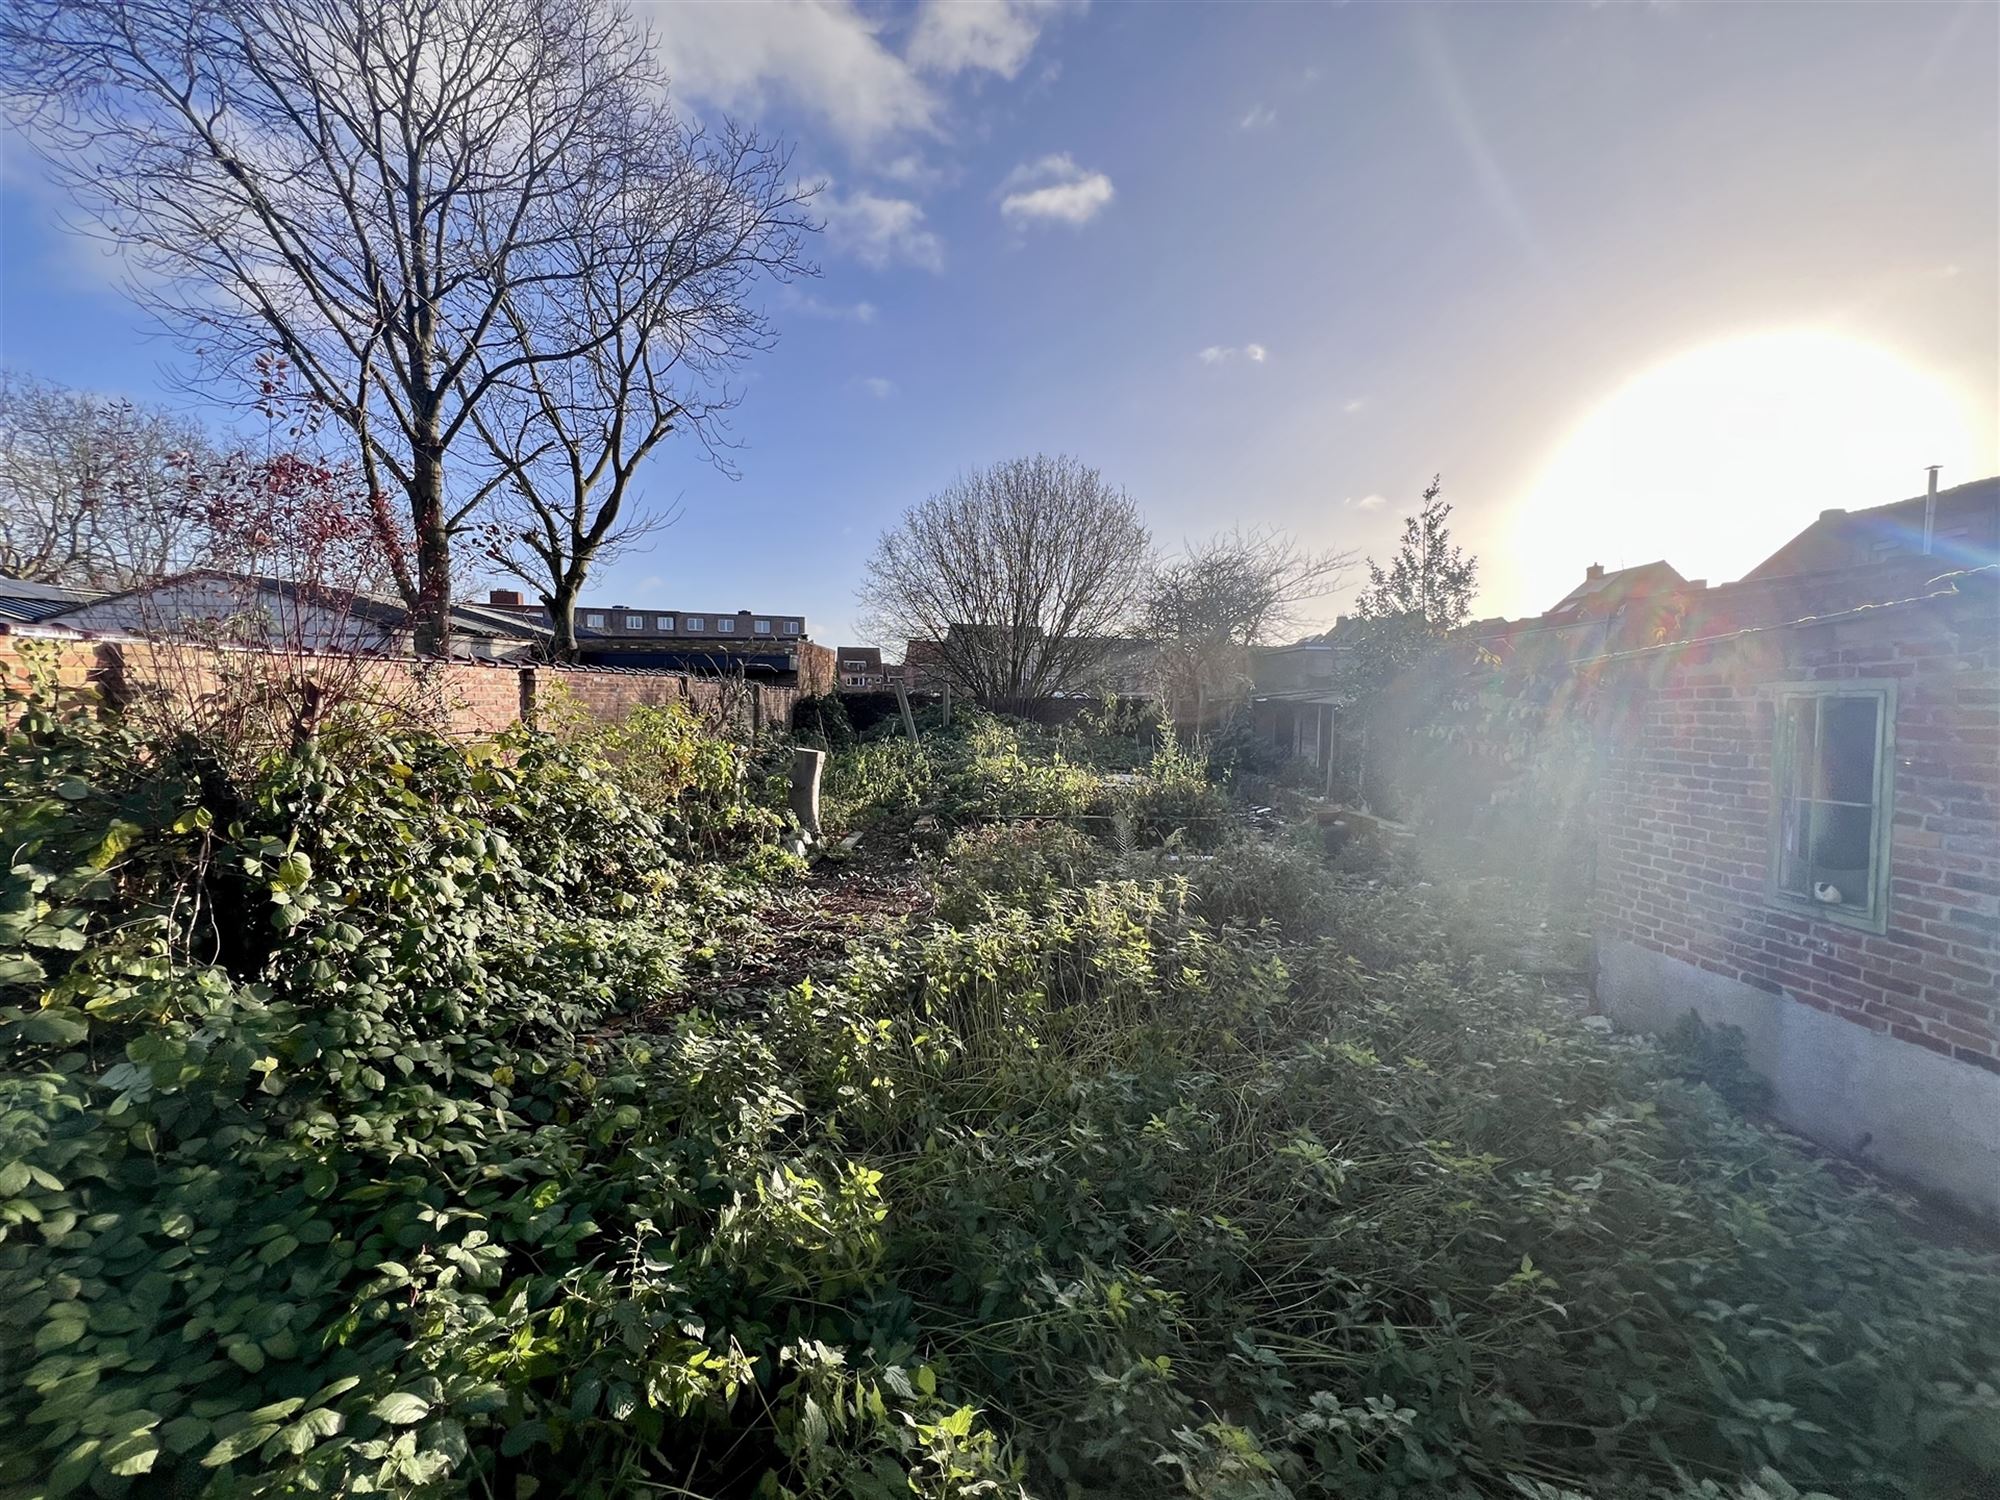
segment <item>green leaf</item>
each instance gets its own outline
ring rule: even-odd
[[[278,1430],[277,1424],[247,1424],[216,1443],[200,1462],[205,1467],[216,1467],[230,1462],[258,1448]]]
[[[73,1345],[83,1338],[86,1331],[84,1315],[72,1306],[66,1305],[41,1327],[33,1343],[37,1353],[47,1353]]]
[[[245,1341],[239,1341],[228,1346],[226,1351],[229,1358],[250,1373],[257,1373],[263,1369],[265,1364],[265,1356],[263,1351],[257,1344]]]
[[[111,1474],[126,1477],[150,1472],[159,1455],[160,1447],[158,1440],[150,1430],[129,1434],[108,1446],[100,1456],[100,1462]]]
[[[374,1415],[393,1425],[408,1425],[422,1420],[430,1412],[430,1403],[412,1392],[398,1391],[383,1397],[377,1401],[372,1409]]]

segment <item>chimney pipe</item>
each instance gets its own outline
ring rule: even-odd
[[[1939,465],[1927,466],[1928,483],[1924,519],[1922,555],[1929,556],[1933,551],[1933,540],[1938,484]]]
[[[1602,565],[1594,563],[1587,566],[1586,575],[1586,581],[1602,580],[1605,571]]]

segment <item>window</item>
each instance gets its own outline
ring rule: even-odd
[[[759,635],[771,635],[771,622],[766,619],[759,619],[754,622],[754,632]]]
[[[624,623],[627,629],[634,630],[643,630],[647,628],[646,616],[640,614],[627,614],[624,619]]]
[[[733,617],[719,617],[716,623],[716,628],[719,633],[734,633],[736,622]]]
[[[687,616],[684,622],[685,629],[690,632],[701,632],[704,628],[704,618],[699,616]]]
[[[606,623],[606,615],[600,612],[586,612],[583,618],[586,628],[603,628]]]
[[[785,621],[785,628],[787,633],[796,635],[802,633],[802,621],[793,619]]]
[[[1803,907],[1824,918],[1881,931],[1886,921],[1894,708],[1893,684],[1841,682],[1784,686],[1778,690],[1773,762],[1773,807],[1768,877],[1771,899],[1781,904]]]

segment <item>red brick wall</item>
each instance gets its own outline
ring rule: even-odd
[[[566,701],[588,718],[617,719],[639,706],[683,700],[718,727],[759,731],[788,729],[798,692],[790,688],[716,681],[663,672],[387,659],[362,662],[343,657],[334,670],[367,684],[384,698],[415,702],[453,735],[480,737],[497,733],[543,705]],[[10,632],[0,626],[0,683],[23,684],[29,670],[23,652],[54,663],[62,689],[111,695],[142,685],[166,689],[171,698],[191,698],[218,686],[223,654],[192,646],[157,647],[145,641],[89,639],[53,631]],[[251,653],[231,652],[229,658],[248,659]]]
[[[1627,941],[1957,1059],[2000,1073],[2000,624],[1991,592],[1980,597],[1889,609],[1859,620],[1763,633],[1732,642],[1648,654],[1603,688],[1615,719],[1602,786],[1595,924],[1600,936]],[[1765,897],[1776,683],[1832,679],[1893,679],[1896,685],[1888,930],[1879,935],[1770,904]]]

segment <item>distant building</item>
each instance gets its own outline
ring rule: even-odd
[[[843,691],[878,691],[889,685],[890,679],[884,665],[880,648],[859,646],[840,646],[835,652],[839,688]]]
[[[1151,696],[1157,692],[1157,646],[1150,641],[1123,637],[1075,638],[1087,648],[1085,660],[1053,698],[1129,697]],[[945,641],[906,640],[901,675],[910,692],[938,692],[949,679],[948,658],[954,647],[977,652],[999,652],[1006,647],[1005,627],[977,624],[953,623],[947,627]],[[1034,653],[1042,648],[1043,635],[1037,628],[1029,634],[1027,652],[1032,663]]]
[[[647,607],[582,605],[574,611],[580,661],[587,665],[668,670],[706,676],[740,676],[813,694],[832,691],[835,683],[834,652],[810,640],[803,614],[782,612],[684,610]],[[546,607],[514,590],[496,589],[490,592],[486,608],[533,621],[547,631],[551,622]]]

